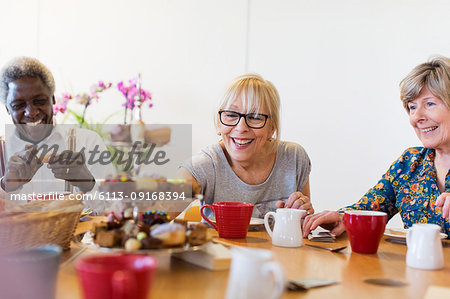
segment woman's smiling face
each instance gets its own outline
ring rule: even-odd
[[[410,123],[414,129],[418,137],[426,148],[432,148],[438,150],[450,151],[450,110],[442,100],[431,93],[425,86],[416,98],[408,103],[409,110]]]
[[[226,152],[231,160],[230,163],[237,162],[243,163],[250,162],[254,159],[260,157],[261,154],[264,153],[265,147],[274,133],[274,130],[269,116],[264,127],[259,129],[248,128],[244,118],[242,117],[236,126],[228,126],[221,124],[219,126],[219,130],[223,139],[223,145]],[[236,99],[225,110],[237,112],[242,114],[249,113],[259,113],[268,114],[265,108],[261,111],[245,111],[245,109],[241,99]]]

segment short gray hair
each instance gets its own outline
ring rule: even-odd
[[[22,56],[11,59],[1,70],[0,77],[0,101],[4,104],[6,104],[9,91],[9,83],[21,78],[26,77],[37,77],[41,79],[44,84],[48,87],[52,95],[54,94],[55,90],[55,82],[52,74],[48,68],[38,60],[34,58]]]
[[[416,66],[400,83],[400,97],[403,103],[404,108],[409,112],[408,103],[416,98],[424,87],[428,88],[433,95],[440,98],[445,103],[448,108],[450,108],[450,59],[443,56],[434,56],[427,62]]]

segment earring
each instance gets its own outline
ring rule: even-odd
[[[221,136],[221,132],[217,132],[217,135],[220,136]]]

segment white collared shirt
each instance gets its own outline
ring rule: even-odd
[[[107,151],[105,144],[98,134],[90,130],[78,128],[74,125],[55,125],[50,135],[41,141],[36,145],[38,149],[45,145],[50,146],[57,145],[58,149],[58,153],[68,149],[67,143],[67,139],[70,129],[75,129],[76,142],[75,151],[78,152],[84,150],[86,161],[86,165],[96,180],[103,179],[109,174],[114,174],[114,168],[110,162],[105,165],[98,163],[89,163],[90,153],[97,145],[97,151],[102,152]],[[65,180],[57,179],[45,163],[38,169],[31,181],[23,185],[21,189],[15,191],[14,193],[27,194],[33,193],[38,194],[53,192],[65,192]],[[9,157],[20,151],[24,150],[26,145],[31,143],[20,138],[16,129],[12,127],[6,129],[6,161],[8,161]],[[98,161],[99,152],[94,156]],[[97,188],[97,183],[92,190],[93,191]]]

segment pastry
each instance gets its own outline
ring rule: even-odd
[[[150,227],[156,224],[160,224],[165,223],[170,221],[170,218],[166,212],[162,211],[154,210],[150,210],[150,211],[143,213],[141,217],[142,223],[143,223],[150,226]]]
[[[127,251],[132,251],[139,250],[142,246],[140,241],[134,238],[129,238],[125,243],[125,245],[124,246]]]
[[[131,177],[128,173],[122,173],[120,174],[112,175],[108,175],[105,179],[105,181],[101,183],[99,187],[99,191],[107,198],[115,198],[113,197],[122,198],[132,198],[132,193],[137,191],[136,187],[136,183]]]
[[[166,144],[170,141],[171,135],[171,128],[169,127],[156,128],[152,129],[147,129],[144,122],[138,120],[134,120],[133,124],[120,124],[113,127],[110,131],[110,138],[111,142],[116,142],[131,143],[137,141],[143,141],[148,144],[155,144],[155,146],[160,147]]]
[[[125,221],[120,229],[126,234],[124,235],[135,237],[139,232],[139,227],[131,220],[127,220],[129,221]]]
[[[188,225],[188,221],[183,219],[181,219],[177,218],[173,220],[175,224],[176,223],[183,225],[187,230]]]
[[[186,239],[186,230],[184,226],[180,224],[176,223],[166,223],[159,225],[156,229],[151,232],[152,237],[160,239],[163,243],[164,246],[169,247],[181,245],[185,243]]]
[[[158,249],[162,248],[163,244],[162,240],[161,240],[157,238],[150,237],[146,237],[141,240],[142,247],[140,248],[145,249]]]
[[[122,174],[108,175],[105,179],[105,181],[100,184],[99,189],[105,198],[111,198],[115,197],[120,198],[142,199],[142,198],[155,200],[155,198],[159,199],[160,194],[170,194],[170,198],[180,198],[178,199],[192,198],[201,191],[199,185],[188,180],[184,179],[175,179],[157,178],[146,176],[144,176],[133,178],[127,173],[120,173]]]
[[[208,237],[207,232],[208,226],[204,224],[200,223],[190,227],[190,229],[187,233],[187,240],[190,245],[197,246],[205,243],[208,241]]]
[[[120,142],[131,143],[132,141],[131,134],[130,125],[124,125],[120,124],[113,127],[110,132],[110,138],[112,142]]]
[[[117,229],[113,229],[115,230],[100,230],[96,233],[95,238],[95,242],[101,247],[105,247],[110,248],[115,247],[122,243],[123,234],[124,233]]]
[[[129,251],[135,251],[141,249],[157,249],[165,247],[173,247],[188,244],[196,247],[209,241],[207,232],[208,228],[205,224],[194,224],[187,227],[187,221],[176,218],[173,222],[169,222],[170,218],[165,211],[152,210],[142,214],[139,223],[135,224],[134,220],[118,219],[111,213],[108,217],[108,222],[95,224],[91,231],[94,236],[94,242],[101,247],[114,248],[112,247],[124,248]]]
[[[149,130],[145,130],[144,135],[144,137],[145,143],[150,144],[155,144],[155,146],[160,147],[170,142],[171,134],[171,128],[169,127],[164,127],[162,128],[158,128]]]

